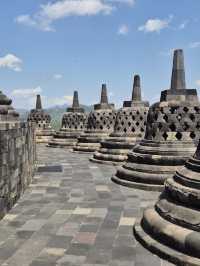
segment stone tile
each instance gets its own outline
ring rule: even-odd
[[[133,237],[132,228],[136,218],[141,217],[143,209],[154,202],[160,193],[152,193],[141,191],[119,186],[111,182],[110,178],[115,171],[115,167],[103,165],[98,165],[90,163],[88,159],[91,155],[77,154],[71,153],[64,149],[50,149],[42,145],[38,145],[38,160],[42,168],[42,172],[36,174],[32,184],[27,190],[12,210],[0,222],[0,265],[7,266],[117,266],[170,266],[170,264],[162,261],[157,257],[153,255],[139,245]],[[61,166],[62,172],[56,172],[54,166]]]
[[[133,226],[135,224],[136,220],[134,217],[121,217],[119,224],[119,226]]]
[[[95,243],[96,235],[95,233],[87,232],[79,232],[74,238],[72,242],[75,243],[81,243],[85,244],[92,245]]]
[[[46,222],[46,220],[42,219],[34,219],[27,221],[20,229],[20,231],[38,231]]]
[[[90,214],[92,210],[87,208],[81,208],[77,207],[73,212],[73,214],[78,215],[89,215]]]

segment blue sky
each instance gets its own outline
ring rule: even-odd
[[[0,88],[13,99],[14,106],[29,109],[33,107],[36,93],[41,93],[45,107],[58,104],[70,103],[73,90],[78,89],[80,102],[84,104],[92,104],[99,101],[101,84],[106,82],[111,100],[121,107],[122,101],[131,97],[133,74],[141,74],[142,86],[144,98],[152,102],[156,101],[159,97],[161,90],[169,88],[170,83],[172,56],[172,48],[183,48],[185,53],[186,76],[188,88],[200,88],[200,19],[199,15],[200,5],[200,0],[81,0],[1,0],[0,7]]]

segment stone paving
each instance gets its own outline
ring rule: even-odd
[[[40,145],[38,148],[38,159],[39,167],[32,184],[18,203],[0,222],[0,265],[5,266],[51,266],[55,265],[60,266],[167,266],[172,265],[161,260],[144,249],[135,240],[132,233],[132,229],[135,219],[142,216],[142,211],[147,207],[153,205],[158,196],[158,192],[145,192],[118,186],[110,181],[110,178],[115,171],[115,168],[111,166],[97,165],[88,161],[89,155],[78,154],[62,149],[53,149]]]

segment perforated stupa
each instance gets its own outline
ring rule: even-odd
[[[124,101],[123,106],[117,113],[114,130],[106,140],[101,142],[101,146],[99,150],[95,152],[91,160],[95,162],[111,164],[118,164],[123,162],[127,159],[127,155],[129,151],[133,148],[136,143],[144,137],[146,126],[146,122],[149,106],[149,102],[142,101],[140,79],[139,75],[135,75],[134,80],[132,95],[132,99],[129,101]]]
[[[79,102],[78,95],[78,91],[74,91],[73,102],[72,107],[67,108],[66,112],[63,116],[62,119],[62,123],[60,131],[56,132],[54,135],[53,139],[49,142],[48,146],[53,147],[58,147],[71,148],[75,146],[78,138],[85,128],[86,116],[84,109],[84,108],[80,107]]]
[[[37,95],[36,104],[36,108],[31,110],[28,117],[28,121],[35,122],[36,126],[36,142],[39,143],[47,143],[52,139],[54,132],[50,125],[51,120],[51,116],[46,112],[42,108],[41,96],[39,95]]]
[[[196,89],[186,89],[183,50],[176,50],[174,53],[173,68],[172,72],[171,87],[169,90],[162,91],[161,95],[160,102],[154,104],[149,108],[145,138],[137,145],[133,149],[128,155],[128,159],[124,165],[118,169],[117,173],[112,178],[113,181],[119,184],[141,189],[154,190],[162,190],[163,188],[164,182],[167,178],[172,177],[176,170],[183,165],[188,158],[194,153],[200,134],[200,106]]]
[[[94,111],[91,111],[89,115],[88,116],[87,121],[86,128],[84,132],[79,138],[76,147],[74,147],[74,151],[81,152],[93,152],[99,149],[101,141],[105,140],[108,136],[113,130],[115,122],[116,116],[116,112],[114,109],[114,104],[109,104],[108,101],[107,93],[107,89],[105,84],[103,84],[102,87],[101,95],[101,99],[100,103],[94,105]]]

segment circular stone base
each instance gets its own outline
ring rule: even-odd
[[[76,146],[75,145],[74,150],[75,152],[84,153],[93,153],[98,150],[99,150],[101,141],[103,141],[108,137],[108,133],[87,133],[82,135],[78,138],[78,142]]]
[[[121,164],[128,159],[127,155],[134,146],[136,141],[136,139],[135,138],[125,137],[111,137],[106,140],[101,142],[101,145],[99,150],[95,153],[94,154],[92,159],[91,157],[91,161],[103,164],[103,163],[113,165],[117,165]]]
[[[44,143],[48,144],[50,140],[51,141],[52,140],[52,136],[36,136],[36,143],[40,144],[38,143]]]
[[[74,147],[73,151],[79,153],[93,153],[97,150],[99,149],[100,145],[95,145],[97,146],[93,145],[87,145],[89,146],[85,145],[84,146],[82,145],[78,145]]]
[[[199,266],[200,264],[200,259],[189,256],[184,254],[184,253],[176,251],[168,246],[164,245],[157,241],[144,231],[140,225],[140,223],[136,223],[133,231],[136,238],[140,243],[143,246],[151,252],[157,255],[163,259],[168,261],[176,265],[185,266]]]
[[[116,166],[120,164],[123,164],[123,162],[106,161],[94,159],[93,157],[89,159],[91,162],[101,164],[111,165]]]
[[[116,176],[112,176],[111,179],[113,182],[119,185],[121,185],[132,188],[137,189],[149,191],[153,191],[162,192],[164,188],[164,185],[157,185],[141,183],[134,182],[119,178]]]
[[[133,148],[133,151],[128,154],[128,159],[124,165],[118,169],[115,175],[112,180],[121,185],[146,190],[155,190],[161,191],[164,185],[166,179],[172,177],[177,170],[184,165],[185,161],[194,153],[195,149],[195,145],[191,142],[154,142],[146,140],[142,140],[140,143]]]

